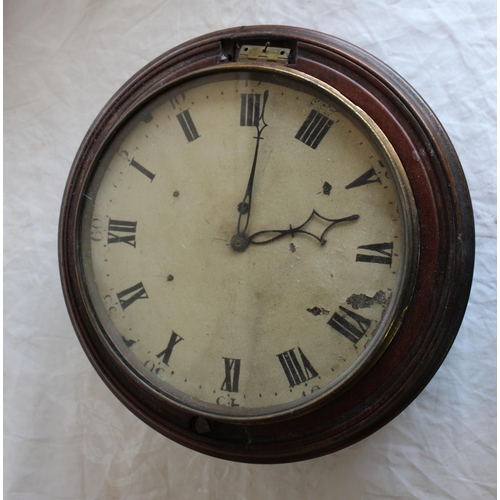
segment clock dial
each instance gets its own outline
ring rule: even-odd
[[[367,116],[330,87],[292,72],[241,69],[202,73],[173,85],[146,103],[117,130],[100,157],[86,191],[82,212],[81,242],[83,274],[91,310],[110,349],[143,381],[169,400],[200,413],[223,418],[259,418],[281,415],[333,397],[369,368],[385,348],[397,328],[411,292],[415,231],[411,192],[397,156],[381,132]]]

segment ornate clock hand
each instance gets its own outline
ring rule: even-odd
[[[260,142],[262,138],[262,132],[268,126],[264,119],[265,108],[269,93],[267,89],[264,93],[263,98],[262,111],[256,124],[255,124],[257,131],[256,142],[254,156],[250,174],[243,200],[238,205],[238,210],[239,214],[236,233],[231,240],[231,245],[235,251],[244,251],[248,246],[248,238],[245,233],[249,223],[251,207],[253,186],[258,156]]]
[[[327,232],[334,226],[342,222],[359,220],[359,215],[355,214],[350,216],[338,219],[331,219],[324,217],[314,210],[304,223],[294,228],[290,225],[289,229],[283,230],[265,230],[257,232],[248,237],[249,244],[266,244],[277,240],[287,235],[291,235],[292,237],[296,234],[300,233],[309,235],[318,240],[321,245],[325,245],[326,241],[324,238]],[[320,236],[318,236],[310,232],[303,229],[314,217],[315,216],[330,223],[324,230]],[[269,235],[266,239],[265,235]],[[264,240],[260,238],[264,236]]]

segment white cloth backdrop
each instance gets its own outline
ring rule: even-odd
[[[225,0],[4,0],[4,493],[6,499],[282,499],[488,499],[496,497],[496,19],[495,0],[264,0],[232,2]],[[125,409],[98,378],[82,351],[68,319],[59,282],[57,258],[57,227],[60,203],[68,171],[81,140],[97,113],[122,83],[153,58],[176,45],[195,36],[227,27],[256,24],[295,25],[336,35],[367,50],[394,68],[421,94],[442,121],[459,153],[473,197],[477,236],[477,257],[471,299],[460,333],[438,374],[411,406],[383,429],[356,445],[332,455],[296,464],[261,466],[231,463],[189,451],[156,433]]]

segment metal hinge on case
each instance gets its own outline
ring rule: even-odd
[[[244,45],[240,48],[237,59],[240,62],[248,60],[267,62],[273,62],[282,65],[287,64],[291,49],[279,47],[272,47],[268,42],[265,46]]]

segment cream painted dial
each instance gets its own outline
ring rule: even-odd
[[[204,72],[169,87],[134,113],[110,139],[89,183],[82,213],[82,270],[90,308],[110,349],[143,383],[177,404],[203,414],[224,418],[262,418],[305,409],[337,394],[370,366],[388,344],[399,323],[409,296],[413,250],[412,196],[396,154],[373,122],[332,88],[289,70],[252,70],[242,67],[228,71]]]

